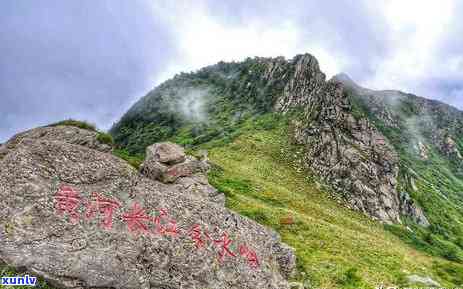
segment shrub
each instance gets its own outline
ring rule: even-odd
[[[98,141],[102,143],[111,145],[115,143],[114,142],[113,138],[110,134],[101,132],[99,132],[96,137]]]
[[[84,121],[80,121],[71,119],[66,119],[68,120],[65,120],[50,124],[49,127],[59,126],[61,125],[68,126],[72,126],[77,127],[83,129],[94,131],[98,131],[97,130],[94,124],[90,124],[90,123]]]
[[[349,268],[338,281],[339,284],[346,288],[361,288],[363,284],[361,277],[358,274],[358,270],[355,268]]]
[[[116,156],[126,161],[131,165],[138,170],[140,167],[144,159],[144,157],[140,155],[134,155],[130,154],[127,150],[123,149],[114,149],[112,153]]]

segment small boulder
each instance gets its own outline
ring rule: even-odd
[[[428,276],[424,277],[416,275],[410,275],[412,276],[408,276],[408,281],[413,284],[421,284],[426,286],[435,287],[441,287],[441,285],[437,282]]]
[[[209,167],[206,161],[200,160],[190,156],[186,156],[182,147],[172,143],[158,143],[150,146],[146,149],[146,159],[141,167],[141,173],[152,180],[157,180],[166,183],[174,183],[178,178],[185,177],[189,177],[197,173],[206,173]]]
[[[162,181],[166,183],[170,183],[175,182],[178,178],[183,177],[187,177],[199,172],[200,173],[206,173],[208,169],[207,164],[201,161],[197,160],[190,156],[185,162],[174,165],[168,168],[162,176],[161,182]]]
[[[172,165],[186,161],[186,156],[184,150],[181,146],[168,142],[158,143],[148,147],[146,151],[146,160],[153,160],[160,163],[168,165]]]

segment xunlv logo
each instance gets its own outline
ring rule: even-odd
[[[0,281],[0,285],[13,286],[23,285],[30,286],[35,286],[36,284],[37,278],[35,277],[31,277],[27,275],[25,276],[5,277],[1,277]]]

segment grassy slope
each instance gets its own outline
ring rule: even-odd
[[[359,115],[368,117],[389,140],[399,154],[401,170],[399,180],[401,191],[406,191],[420,204],[431,224],[429,228],[425,230],[412,222],[405,222],[412,232],[405,226],[395,225],[387,228],[413,247],[428,253],[463,263],[463,199],[463,166],[459,160],[451,160],[439,153],[436,147],[431,144],[430,137],[432,130],[427,131],[420,124],[416,127],[407,125],[410,120],[426,120],[425,116],[417,112],[416,104],[410,100],[403,101],[394,108],[399,126],[398,128],[388,126],[373,113],[369,111],[368,105],[364,103],[365,99],[351,94],[351,100],[354,104],[354,109]],[[421,159],[413,145],[418,139],[427,143],[429,159],[425,160]],[[461,144],[461,139],[454,135],[457,145]],[[439,122],[439,115],[434,115],[434,123]],[[449,123],[445,122],[439,126],[450,127]]]
[[[343,207],[341,203],[327,193],[326,189],[310,176],[309,172],[297,171],[300,166],[297,162],[300,148],[289,145],[284,122],[276,121],[273,115],[265,115],[254,121],[249,120],[240,127],[238,137],[215,140],[198,147],[208,149],[211,161],[216,165],[210,174],[210,182],[227,195],[227,206],[234,210],[276,230],[281,234],[283,241],[295,248],[300,272],[296,279],[301,280],[308,279],[315,288],[373,288],[382,283],[386,285],[406,285],[405,276],[411,274],[430,276],[444,286],[453,287],[463,283],[463,266],[435,257],[429,256],[410,247],[393,234],[384,229],[381,225],[360,214]],[[1,276],[12,276],[16,274],[13,270],[0,267]],[[279,220],[289,218],[295,220],[293,225],[281,225]],[[51,288],[42,282],[39,288]],[[171,139],[178,141],[181,136]]]
[[[297,171],[298,148],[289,146],[285,131],[286,125],[270,130],[248,131],[224,146],[209,145],[209,156],[212,162],[217,165],[210,175],[210,182],[227,195],[227,206],[232,209],[278,231],[284,241],[296,249],[300,271],[305,273],[315,287],[328,288],[373,288],[382,283],[389,285],[406,285],[405,276],[412,274],[430,276],[445,286],[456,286],[463,283],[463,266],[417,251],[403,242],[397,237],[384,229],[382,225],[344,207],[327,193],[315,180],[307,177],[307,172]],[[290,216],[295,220],[293,225],[281,225],[280,220]],[[296,279],[303,279],[303,275],[299,275]]]

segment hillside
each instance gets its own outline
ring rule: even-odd
[[[406,244],[380,224],[348,208],[328,186],[322,184],[308,172],[300,169],[299,157],[302,153],[302,147],[290,145],[287,136],[288,131],[285,123],[262,128],[258,119],[257,129],[246,130],[232,142],[225,145],[206,144],[197,150],[208,149],[210,161],[217,165],[210,175],[211,184],[226,194],[228,207],[263,224],[272,227],[280,233],[284,242],[295,248],[300,272],[296,279],[303,283],[305,279],[315,288],[376,288],[379,284],[401,286],[417,286],[423,284],[409,282],[408,277],[412,275],[428,276],[442,285],[450,287],[460,284],[463,280],[463,266],[458,264],[428,255]],[[262,123],[272,123],[268,117]]]
[[[345,75],[335,77],[345,85],[358,113],[367,116],[392,143],[400,158],[400,189],[408,194],[422,206],[427,217],[432,221],[428,231],[424,231],[412,223],[406,223],[415,229],[413,234],[406,230],[401,230],[397,233],[407,240],[415,239],[419,247],[425,247],[427,251],[434,252],[439,251],[449,259],[461,261],[462,257],[461,253],[463,230],[461,221],[463,217],[462,203],[463,193],[463,158],[461,154],[463,150],[463,113],[455,108],[440,102],[397,91],[376,91],[363,88],[357,85]]]
[[[256,58],[237,63],[220,63],[192,73],[182,73],[154,89],[133,106],[110,131],[117,145],[117,154],[131,160],[142,159],[146,147],[155,142],[168,140],[184,145],[194,152],[202,148],[210,149],[210,159],[222,169],[210,175],[210,182],[228,194],[228,206],[265,224],[276,228],[296,249],[301,271],[307,273],[316,284],[332,288],[369,288],[380,282],[398,285],[409,274],[430,275],[443,284],[458,285],[462,283],[463,241],[461,195],[463,191],[461,156],[463,149],[462,112],[441,103],[402,93],[390,91],[377,92],[360,87],[343,75],[327,82],[315,58],[307,54],[288,60],[281,58]],[[286,213],[294,215],[295,224],[287,227],[278,224]],[[345,237],[341,243],[346,250],[322,250],[326,244],[338,244],[340,236]],[[259,136],[270,142],[262,146],[252,138]],[[285,169],[280,160],[296,162]],[[276,153],[266,154],[269,150],[289,152],[283,156]],[[316,216],[309,213],[314,205],[320,209]],[[341,284],[344,277],[354,282],[366,283]],[[345,277],[340,268],[352,267]],[[358,211],[378,222],[370,221],[354,211]],[[298,186],[306,177],[312,182]],[[281,129],[280,117],[287,119]],[[412,265],[413,261],[421,263],[423,267]],[[298,226],[298,216],[305,221]],[[294,235],[284,235],[287,229]],[[224,177],[228,172],[233,178]],[[319,221],[331,229],[324,228]]]

